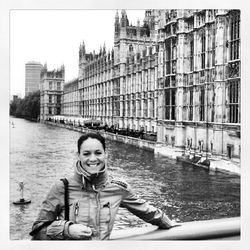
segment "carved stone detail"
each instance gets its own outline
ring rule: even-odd
[[[228,78],[232,78],[239,77],[240,75],[240,62],[232,62],[228,64]]]

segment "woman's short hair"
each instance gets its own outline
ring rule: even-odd
[[[77,144],[78,148],[78,153],[80,153],[80,149],[83,142],[87,140],[88,138],[97,139],[102,145],[105,152],[106,147],[105,140],[105,139],[102,135],[98,133],[91,132],[89,133],[83,134],[78,140]]]

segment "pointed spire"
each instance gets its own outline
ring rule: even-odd
[[[125,16],[123,17],[128,16],[126,14],[126,10],[124,9],[122,9],[121,13],[122,17]]]
[[[129,22],[127,16],[126,11],[123,9],[121,13],[121,26],[124,27],[125,27],[129,25]]]
[[[115,29],[115,35],[114,33],[115,37],[117,37],[119,36],[120,29],[120,25],[119,18],[118,9],[116,12],[115,21],[115,25],[114,23]]]
[[[119,17],[118,10],[116,10],[115,21],[118,22],[119,22]]]
[[[106,54],[106,46],[104,41],[103,50],[103,54]]]
[[[82,47],[82,54],[85,55],[85,44],[83,40]]]
[[[137,22],[137,26],[140,27],[140,21],[138,17]]]

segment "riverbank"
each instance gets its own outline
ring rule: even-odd
[[[240,159],[231,159],[221,156],[216,155],[216,156],[210,154],[208,158],[210,163],[209,168],[210,171],[217,171],[221,172],[237,174],[237,175],[241,175],[240,166]],[[156,145],[154,152],[157,154],[163,155],[167,157],[175,159],[183,157],[185,153],[183,149],[179,149],[174,147],[168,146]],[[193,152],[192,156],[188,154],[188,158],[195,156],[200,158],[200,162],[202,162],[206,157],[202,154],[199,153],[195,154]],[[195,164],[198,165],[200,164]]]
[[[155,154],[165,156],[169,158],[176,159],[184,155],[184,151],[183,149],[165,145],[161,143],[159,143],[152,141],[143,140],[143,139],[126,136],[112,133],[101,130],[100,133],[106,138],[112,140],[123,142],[123,143],[133,145],[145,149],[154,151]],[[240,159],[229,159],[222,156],[212,156],[212,155],[208,157],[210,162],[209,171],[216,171],[235,174],[240,175]],[[90,129],[82,127],[76,127],[71,125],[58,123],[47,121],[43,122],[50,125],[68,129],[84,133],[86,132],[95,131],[95,130]]]

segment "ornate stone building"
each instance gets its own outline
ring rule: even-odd
[[[127,128],[149,132],[157,132],[157,139],[159,143],[167,144],[181,148],[185,147],[197,150],[232,156],[240,156],[240,12],[236,10],[146,10],[143,26],[138,22],[136,26],[130,25],[125,11],[122,11],[120,19],[117,12],[115,19],[114,50],[107,52],[104,46],[98,54],[92,53],[86,54],[84,43],[80,46],[79,55],[79,84],[81,107],[80,112],[85,117],[97,118],[110,125],[115,125],[120,128]]]
[[[74,117],[80,116],[79,105],[79,93],[78,82],[78,78],[76,78],[64,84],[62,99],[61,110],[61,115],[68,116],[76,116]]]
[[[154,100],[154,92],[156,89],[156,80],[157,60],[153,55],[153,49],[155,50],[156,31],[154,23],[154,17],[150,15],[151,11],[146,11],[146,16],[142,27],[138,21],[137,26],[130,25],[125,11],[122,11],[121,18],[116,13],[115,22],[114,49],[110,52],[106,52],[105,46],[101,48],[99,54],[92,53],[86,54],[84,43],[80,46],[79,55],[79,83],[81,107],[81,111],[84,117],[88,117],[102,119],[104,123],[115,126],[119,128],[128,128],[138,130],[143,128],[147,131],[156,131],[156,100]]]
[[[158,128],[158,141],[165,142],[180,147],[185,147],[217,154],[238,157],[240,156],[240,11],[236,10],[168,10],[161,17],[161,24],[159,28],[159,38],[158,43],[161,51],[163,49],[163,75],[158,75],[158,97],[162,96],[162,101],[158,102],[159,111]]]
[[[84,41],[79,47],[79,68],[78,83],[79,97],[76,93],[76,82],[69,83],[69,87],[74,85],[72,93],[64,94],[64,115],[71,113],[66,108],[69,102],[75,107],[78,101],[79,114],[83,117],[101,120],[109,126],[113,125],[121,129],[143,130],[148,133],[157,133],[157,141],[159,145],[172,146],[183,149],[189,149],[196,152],[206,152],[230,157],[240,157],[240,15],[240,10],[171,10],[146,10],[144,20],[142,24],[138,21],[136,26],[130,25],[125,11],[123,10],[120,17],[116,13],[114,27],[114,46],[112,51],[106,51],[105,45],[97,52],[86,53]],[[66,102],[67,96],[71,95],[79,99]],[[77,107],[72,113],[77,114]]]
[[[64,65],[62,65],[60,69],[49,71],[47,69],[47,65],[45,64],[42,69],[41,73],[40,92],[40,120],[42,121],[54,115],[58,115],[61,114],[61,97],[62,99],[64,81],[65,73]]]
[[[80,114],[85,118],[96,118],[100,119],[108,124],[112,124],[113,118],[113,94],[114,92],[113,87],[113,83],[114,51],[106,52],[105,45],[98,54],[92,53],[86,53],[84,43],[80,45],[79,54],[79,97],[80,101],[79,104]]]

